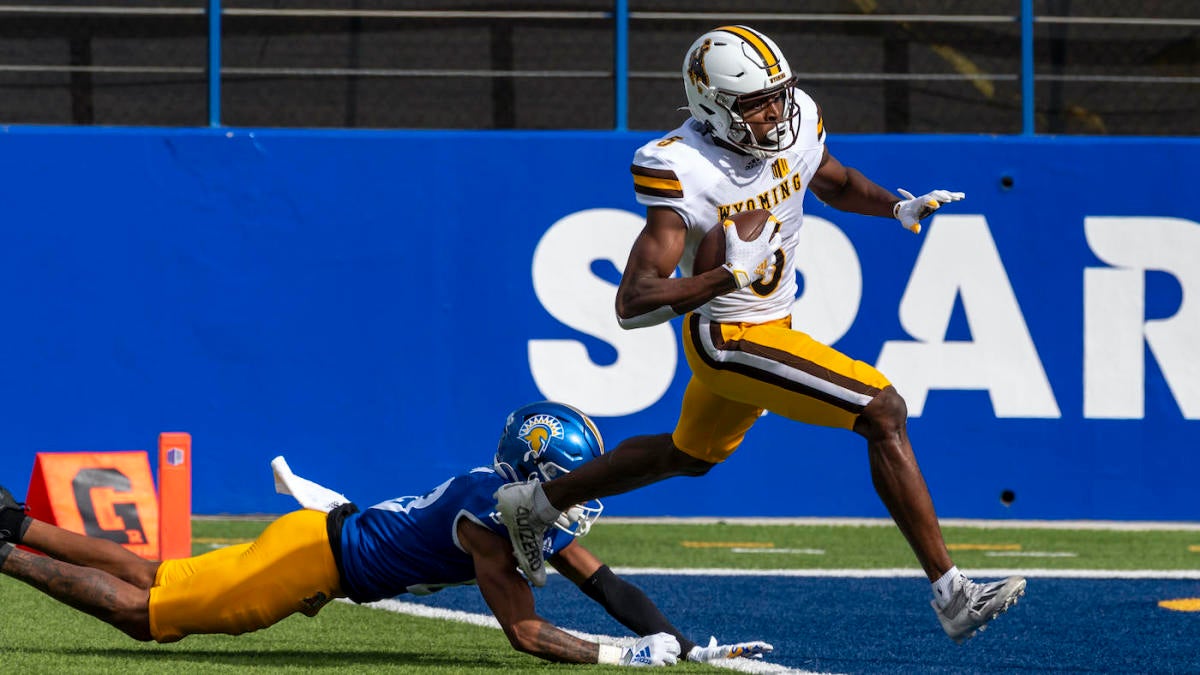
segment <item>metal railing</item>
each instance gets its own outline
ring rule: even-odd
[[[423,11],[352,10],[222,9],[220,0],[208,0],[211,52],[209,70],[209,125],[220,126],[220,75],[219,52],[221,16],[330,16],[364,18],[464,18],[527,19],[531,18],[612,19],[614,23],[614,60],[612,74],[615,86],[614,101],[615,131],[628,130],[628,83],[631,77],[677,77],[677,73],[633,73],[628,66],[629,22],[641,20],[706,20],[714,22],[855,22],[888,23],[900,21],[940,23],[1001,23],[1022,22],[1022,65],[1020,77],[1022,84],[1022,134],[1034,134],[1033,53],[1033,0],[1021,0],[1021,14],[1017,17],[998,15],[932,15],[772,13],[726,13],[631,11],[628,0],[615,0],[613,12],[515,11],[477,11],[443,12]],[[955,74],[935,75],[857,74],[839,73],[831,74],[807,73],[808,78],[835,77],[841,79],[965,79],[969,76]],[[507,76],[545,76],[548,72],[508,71]],[[993,79],[1016,79],[1015,75],[993,75]],[[315,74],[310,70],[296,70],[296,74]],[[415,70],[394,74],[419,75]]]
[[[131,73],[205,75],[207,86],[207,124],[222,127],[221,94],[222,75],[289,77],[488,77],[527,78],[562,77],[613,78],[614,129],[628,130],[630,79],[678,78],[677,71],[631,71],[628,58],[631,24],[644,21],[704,20],[715,23],[728,22],[774,23],[778,22],[892,24],[1019,24],[1020,36],[1020,68],[1018,73],[910,73],[824,72],[796,73],[806,80],[869,81],[896,81],[983,80],[1020,82],[1021,134],[1035,134],[1035,80],[1110,83],[1134,82],[1172,84],[1198,84],[1199,76],[1136,77],[1116,74],[1036,75],[1034,57],[1034,24],[1077,26],[1083,25],[1200,27],[1200,19],[1176,18],[1035,16],[1033,0],[1020,0],[1018,15],[963,14],[957,15],[924,15],[821,13],[632,11],[629,0],[614,0],[611,11],[451,10],[284,9],[223,7],[222,0],[205,0],[205,7],[128,7],[64,5],[0,5],[0,16],[88,16],[207,17],[207,63],[203,66],[0,65],[0,72]],[[613,59],[611,70],[458,69],[222,67],[222,18],[263,18],[504,21],[533,20],[612,21]]]

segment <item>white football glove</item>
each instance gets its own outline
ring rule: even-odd
[[[620,660],[621,665],[639,667],[676,665],[680,651],[680,646],[675,636],[665,633],[658,633],[640,638],[632,647],[625,649]]]
[[[741,289],[763,278],[775,253],[782,245],[782,239],[777,230],[777,221],[772,217],[764,225],[758,237],[751,241],[743,241],[738,234],[737,228],[730,219],[723,224],[726,241],[726,261],[723,266],[734,278],[737,288]]]
[[[686,656],[686,660],[694,662],[707,662],[741,657],[762,659],[764,654],[770,653],[773,649],[773,645],[760,641],[743,642],[732,644],[718,645],[715,637],[710,637],[710,643],[705,647],[695,646]]]
[[[919,234],[921,230],[920,220],[926,217],[938,209],[943,204],[964,199],[966,195],[962,192],[952,192],[944,190],[935,190],[920,197],[916,198],[910,193],[903,189],[897,190],[905,199],[897,203],[893,209],[893,216],[900,221],[901,225],[915,234]]]

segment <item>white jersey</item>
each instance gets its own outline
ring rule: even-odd
[[[769,209],[780,222],[783,245],[763,279],[740,290],[717,297],[695,311],[714,321],[726,323],[749,322],[760,323],[789,316],[797,290],[794,253],[803,216],[803,196],[823,157],[825,134],[816,104],[802,90],[794,90],[801,117],[796,144],[764,161],[717,145],[705,132],[702,124],[693,118],[661,139],[646,144],[636,152],[631,169],[638,203],[648,206],[667,206],[682,216],[687,228],[685,247],[679,266],[684,276],[692,276],[695,253],[705,234],[730,214],[760,208]]]

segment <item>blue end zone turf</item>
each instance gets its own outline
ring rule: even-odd
[[[929,586],[921,579],[726,577],[627,575],[650,595],[685,634],[701,643],[712,633],[721,641],[764,640],[776,646],[769,663],[812,671],[846,673],[1087,672],[1200,672],[1200,613],[1171,611],[1157,606],[1160,600],[1200,596],[1200,582],[1190,580],[1067,579],[1030,578],[1027,594],[1016,606],[993,622],[985,632],[960,646],[946,638],[929,606]],[[560,625],[592,633],[627,636],[628,632],[563,578],[552,574],[545,588],[535,590],[540,615]],[[489,613],[477,590],[466,586],[421,598],[402,596],[402,600],[470,612]]]

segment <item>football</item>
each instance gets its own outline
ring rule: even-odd
[[[708,271],[725,263],[725,235],[722,220],[707,232],[697,248],[692,268],[692,275],[695,276]],[[762,208],[729,215],[728,220],[734,221],[740,240],[751,241],[759,235],[771,216],[771,212]]]

